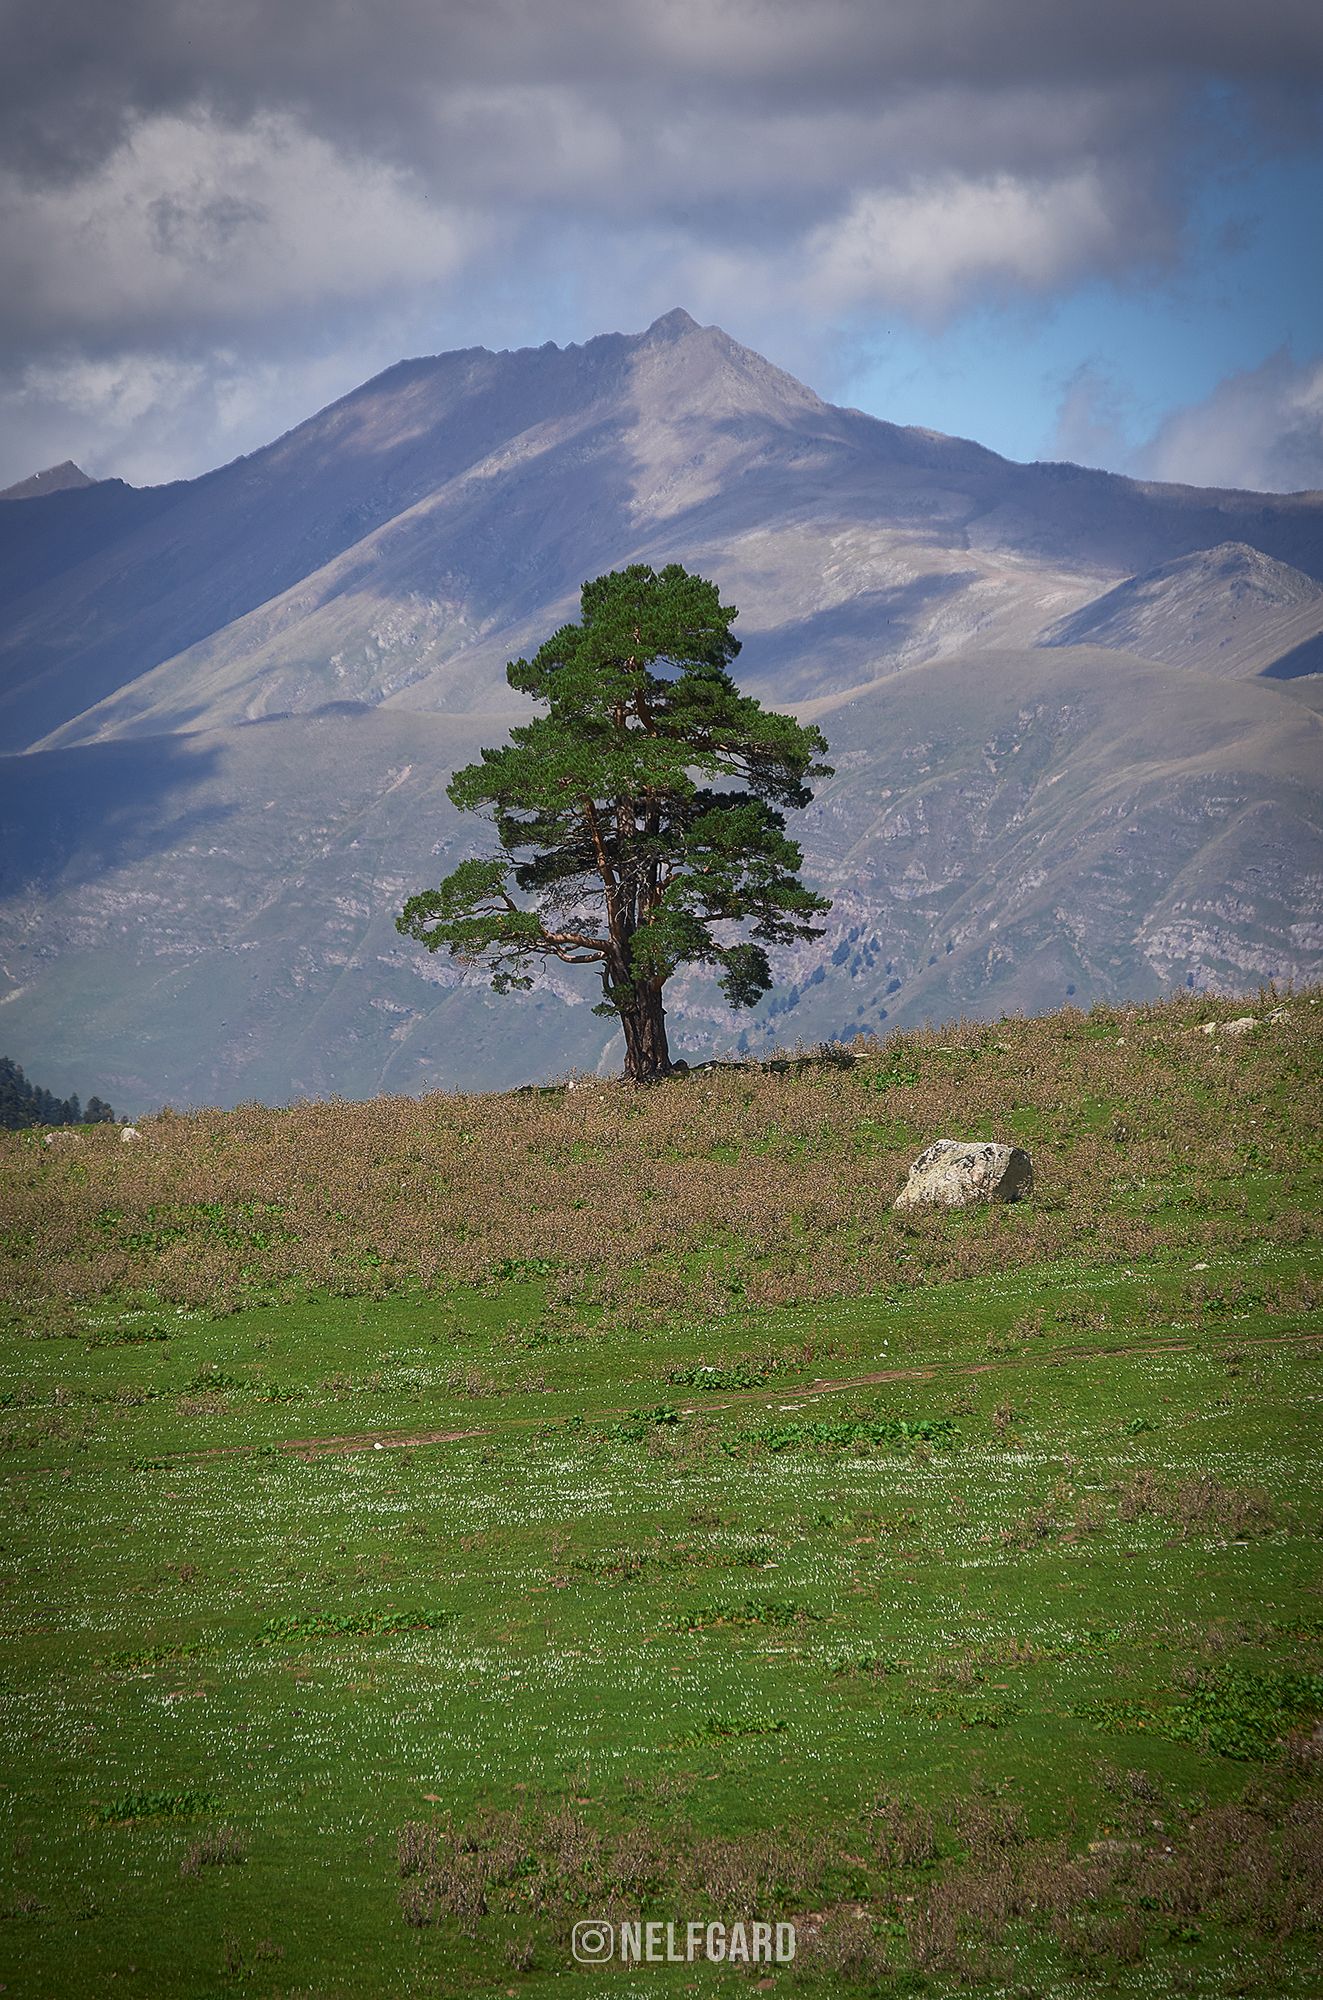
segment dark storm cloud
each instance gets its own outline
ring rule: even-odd
[[[371,7],[339,0],[37,0],[9,8],[0,78],[0,288],[9,302],[0,338],[14,416],[58,406],[114,428],[139,410],[224,439],[219,407],[245,404],[240,379],[278,381],[312,351],[334,376],[337,342],[349,375],[369,358],[366,323],[445,328],[461,290],[471,339],[523,324],[512,293],[572,299],[587,328],[640,321],[678,299],[754,338],[783,319],[822,323],[877,309],[937,320],[974,300],[1045,296],[1083,279],[1171,266],[1180,251],[1190,148],[1211,150],[1231,117],[1265,150],[1317,137],[1323,18],[1315,0],[1163,0],[1103,7],[1020,0],[377,0]]]
[[[174,109],[207,92],[241,113],[269,104],[296,104],[379,137],[413,118],[433,91],[554,80],[594,93],[605,86],[645,94],[682,85],[763,102],[824,103],[963,80],[978,86],[1199,75],[1300,87],[1319,63],[1323,34],[1313,0],[1280,0],[1250,8],[1241,0],[1113,0],[1112,6],[1063,6],[1060,0],[946,0],[883,6],[872,0],[617,0],[378,0],[372,7],[327,4],[327,0],[231,0],[207,7],[194,0],[55,0],[10,7],[8,85],[0,87],[7,141],[59,158],[75,144],[86,158],[111,141],[118,112]]]
[[[1027,164],[1051,140],[1025,112],[1035,108],[1049,127],[1083,111],[1077,146],[1117,144],[1149,119],[1163,93],[1217,81],[1295,121],[1311,118],[1310,95],[1323,69],[1323,16],[1313,0],[1176,0],[1077,7],[1047,0],[738,0],[378,0],[371,7],[316,0],[124,1],[33,0],[12,10],[11,60],[0,70],[0,145],[9,161],[40,176],[84,171],[109,155],[136,118],[208,105],[228,123],[266,111],[290,111],[326,138],[426,171],[447,170],[465,191],[557,189],[561,133],[538,120],[540,103],[572,101],[591,123],[619,134],[624,174],[660,201],[699,182],[707,147],[727,163],[723,121],[741,136],[751,120],[811,134],[824,150],[820,166],[810,145],[759,148],[744,177],[768,184],[827,181],[842,155],[896,164],[894,142],[902,139],[919,167],[985,150],[994,166]],[[858,125],[890,124],[858,157]]]

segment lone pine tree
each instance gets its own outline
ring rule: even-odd
[[[604,998],[595,1011],[621,1020],[628,1077],[643,1081],[671,1071],[662,991],[683,964],[709,964],[732,1006],[753,1006],[773,983],[765,946],[821,935],[811,920],[831,906],[799,881],[800,848],[787,836],[782,808],[804,808],[812,797],[805,780],[831,775],[823,734],[740,693],[728,671],[741,646],[730,630],[737,610],[722,605],[715,585],[672,564],[659,572],[639,564],[583,585],[580,622],[557,630],[532,659],[507,666],[509,685],[547,705],[547,714],[511,729],[509,743],[456,773],[447,791],[457,807],[492,819],[502,855],[462,862],[438,887],[410,897],[396,923],[399,931],[467,963],[488,965],[496,991],[531,987],[530,966],[540,956],[599,968]]]

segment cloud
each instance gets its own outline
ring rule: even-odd
[[[1190,484],[1280,492],[1323,491],[1323,354],[1298,363],[1285,348],[1255,368],[1225,377],[1205,399],[1173,412],[1131,460],[1131,469],[1148,478]]]
[[[0,478],[18,476],[43,435],[64,456],[80,410],[89,448],[193,472],[250,433],[235,416],[245,372],[257,383],[247,407],[287,423],[311,409],[312,384],[355,355],[383,366],[387,334],[425,348],[634,327],[678,300],[815,374],[841,320],[896,310],[933,322],[985,301],[1041,300],[1072,284],[1177,268],[1185,240],[1192,151],[1236,124],[1244,147],[1270,153],[1318,138],[1323,19],[1314,0],[1115,0],[1110,8],[1065,7],[1053,0],[525,0],[380,0],[371,8],[302,0],[203,8],[193,0],[10,0],[21,20],[0,73],[0,393],[22,417]],[[162,389],[149,453],[125,415],[152,381]]]
[[[806,244],[810,266],[807,291],[831,311],[869,304],[896,305],[927,315],[942,315],[975,292],[1046,292],[1089,271],[1127,261],[1134,253],[1123,235],[1125,202],[1111,200],[1097,173],[1086,169],[1047,183],[1034,183],[1003,174],[984,181],[949,177],[904,191],[869,190],[857,196],[843,215],[813,232]]]
[[[285,116],[266,112],[235,128],[207,114],[149,116],[132,127],[96,172],[33,191],[11,174],[0,186],[0,263],[9,275],[9,337],[19,334],[160,336],[178,328],[208,327],[364,295],[390,285],[442,277],[456,270],[473,244],[464,215],[416,190],[399,170],[341,153]]]
[[[1079,367],[1064,385],[1049,451],[1052,458],[1084,465],[1110,467],[1135,477],[1168,483],[1257,491],[1292,492],[1323,490],[1323,354],[1299,362],[1285,347],[1257,367],[1227,375],[1205,397],[1174,410],[1145,438],[1136,439],[1136,402],[1095,359]]]
[[[1114,0],[1110,7],[1065,7],[1057,0],[821,0],[808,8],[793,0],[446,0],[378,0],[370,9],[299,0],[202,8],[193,0],[135,0],[117,7],[90,0],[17,0],[23,27],[12,34],[0,92],[0,140],[15,160],[53,172],[73,156],[85,165],[113,151],[121,121],[212,100],[227,118],[239,122],[261,109],[288,108],[306,123],[370,152],[426,159],[433,108],[471,91],[560,86],[617,123],[623,135],[643,134],[682,104],[699,104],[710,130],[753,109],[873,107],[953,83],[984,92],[1100,85],[1121,95],[1151,81],[1219,80],[1303,101],[1323,59],[1323,30],[1314,0],[1162,0]]]
[[[184,356],[164,350],[133,350],[92,358],[73,349],[30,363],[0,388],[0,431],[9,445],[9,464],[36,466],[73,459],[93,477],[120,477],[137,486],[164,483],[261,447],[399,360],[402,352],[419,350],[416,327],[405,332],[388,319],[352,337],[312,348],[303,334],[294,334],[281,354],[256,359],[244,346],[201,346]],[[184,439],[201,463],[180,465]]]
[[[1070,217],[1086,209],[1080,266],[1093,244],[1110,270],[1131,236],[1141,265],[1152,250],[1143,218],[1157,214],[1168,237],[1183,196],[1174,155],[1207,110],[1207,85],[1236,98],[1266,144],[1317,115],[1323,20],[1306,0],[1266,0],[1248,15],[1239,0],[1120,0],[1110,9],[1063,8],[1053,0],[831,0],[553,0],[381,0],[371,9],[286,0],[277,8],[198,8],[192,0],[135,0],[125,9],[86,0],[26,0],[30,21],[0,79],[0,147],[9,164],[7,197],[31,202],[36,246],[92,235],[103,208],[142,210],[180,262],[214,267],[231,241],[252,253],[300,242],[289,283],[315,278],[319,262],[297,225],[314,206],[328,236],[322,275],[371,286],[382,273],[369,243],[379,216],[386,246],[413,220],[423,223],[420,246],[469,222],[533,231],[591,221],[682,229],[694,246],[790,248],[820,230],[850,267],[881,225],[901,228],[915,290],[995,288],[1056,266]],[[934,215],[945,232],[1005,222],[1017,240],[1002,262],[966,241],[944,280],[928,270],[919,233]]]

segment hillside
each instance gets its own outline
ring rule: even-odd
[[[615,1060],[588,978],[562,969],[531,995],[500,998],[396,936],[392,920],[405,895],[472,851],[475,835],[444,798],[449,769],[505,733],[501,720],[401,714],[344,711],[162,739],[134,738],[8,760],[0,793],[6,1021],[15,1048],[43,1047],[49,1073],[81,1081],[90,1043],[98,1055],[94,1086],[128,1107],[511,1083]],[[1117,993],[1152,994],[1190,980],[1234,991],[1306,974],[1319,949],[1302,908],[1317,861],[1320,718],[1266,683],[1192,683],[1182,671],[1082,648],[933,663],[845,700],[804,709],[827,731],[838,771],[803,820],[809,874],[836,899],[824,939],[785,956],[782,985],[755,1015],[732,1015],[709,987],[686,980],[675,1046],[689,1056],[791,1041]]]
[[[757,1973],[802,2000],[993,2000],[1007,1991],[1311,2000],[1318,1989],[1323,1659],[1317,1610],[1321,993],[1257,1005],[1251,1029],[1207,998],[914,1033],[802,1060],[713,1067],[642,1090],[617,1084],[156,1116],[129,1147],[110,1130],[47,1149],[35,1134],[0,1134],[0,1452],[7,1460],[5,1967],[10,1986],[72,2000],[203,2000],[232,1988],[344,1996],[600,1995],[604,1974],[573,1955],[581,1920],[794,1924],[795,1960]],[[891,1198],[918,1149],[943,1134],[1016,1140],[1034,1155],[1033,1197],[971,1212],[894,1212]],[[649,1992],[693,1991],[694,1966],[648,1966]]]
[[[713,1268],[730,1275],[734,1295],[762,1305],[907,1285],[912,1229],[889,1210],[911,1157],[947,1130],[1045,1148],[1047,1185],[1031,1207],[984,1212],[987,1227],[933,1228],[924,1283],[939,1273],[939,1244],[960,1244],[954,1277],[1005,1270],[1010,1232],[1039,1261],[1088,1252],[1100,1262],[1161,1254],[1174,1221],[1184,1246],[1202,1240],[1202,1216],[1176,1218],[1134,1199],[1146,1183],[1197,1187],[1233,1234],[1267,1199],[1271,1222],[1308,1209],[1320,1099],[1323,996],[1317,988],[1284,1001],[1260,994],[1251,1032],[1223,1034],[1232,1006],[1200,998],[864,1037],[853,1048],[714,1064],[648,1088],[594,1078],[481,1095],[435,1094],[163,1114],[140,1123],[141,1142],[125,1147],[112,1126],[52,1154],[31,1134],[0,1135],[0,1194],[9,1232],[0,1242],[0,1298],[58,1321],[67,1302],[109,1297],[219,1310],[290,1299],[323,1289],[348,1297],[481,1283],[498,1267],[577,1273],[575,1291],[630,1318],[636,1308],[700,1322],[728,1306],[711,1291]],[[1238,1198],[1236,1147],[1262,1144],[1272,1171]]]
[[[1123,583],[1049,628],[1042,643],[1053,645],[1095,644],[1115,647],[1155,661],[1184,665],[1216,677],[1244,677],[1266,673],[1280,679],[1323,671],[1323,585],[1243,544],[1230,543],[1167,563]]]
[[[823,725],[839,772],[801,824],[808,876],[837,899],[821,948],[786,959],[782,989],[751,1019],[730,1016],[700,983],[686,985],[676,1045],[690,1054],[968,1013],[1313,977],[1320,965],[1318,723],[1304,678],[1323,600],[1323,499],[1156,487],[1063,465],[1015,466],[975,444],[837,409],[721,332],[673,312],[642,334],[502,355],[475,349],[399,365],[258,453],[197,480],[141,493],[109,481],[0,508],[0,1001],[19,1057],[67,1089],[105,1088],[127,1106],[505,1083],[616,1060],[588,987],[558,973],[534,996],[500,1003],[400,943],[390,924],[400,900],[482,839],[444,800],[446,777],[518,714],[502,666],[571,615],[582,579],[628,561],[676,559],[715,578],[741,612],[740,685]]]

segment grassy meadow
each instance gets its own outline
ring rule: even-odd
[[[0,1135],[3,1816],[0,1820],[0,1991],[45,2000],[250,1994],[315,1999],[614,1993],[993,1996],[1316,1996],[1323,1991],[1323,1612],[1318,1471],[1321,995],[1196,1000],[949,1027],[749,1066],[717,1065],[642,1091],[589,1078],[527,1092],[169,1115],[56,1142]],[[793,1921],[793,1963],[577,1966],[572,1924],[633,1918]],[[911,1158],[936,1136],[1014,1139],[1034,1155],[1034,1198],[1006,1207],[901,1216],[889,1206]]]

